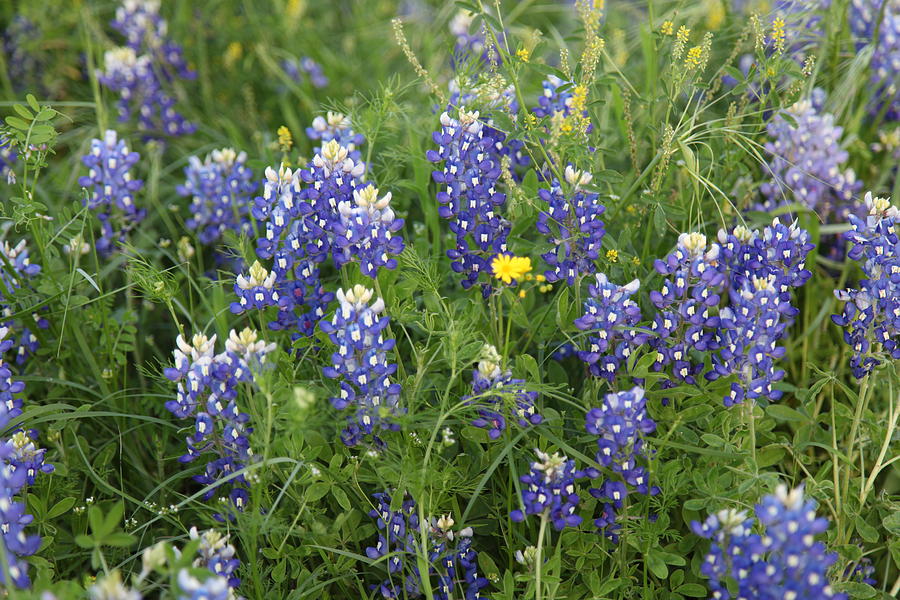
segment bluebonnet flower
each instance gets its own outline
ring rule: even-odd
[[[197,128],[175,110],[175,100],[166,89],[177,78],[189,80],[196,78],[196,73],[189,69],[180,46],[167,38],[167,24],[159,14],[160,0],[123,0],[111,25],[126,38],[126,46],[107,51],[104,58],[105,70],[98,73],[99,82],[121,96],[118,105],[121,121],[127,121],[136,110],[138,117],[138,127],[152,137],[192,134]]]
[[[549,75],[547,79],[542,82],[543,93],[538,99],[538,106],[533,108],[532,112],[539,118],[559,116],[565,117],[572,114],[573,86],[572,82],[565,82],[555,75]],[[558,88],[565,88],[561,90]]]
[[[538,194],[549,206],[547,211],[540,211],[536,229],[546,236],[551,249],[541,256],[551,268],[544,273],[550,283],[565,280],[571,287],[582,275],[593,275],[596,270],[595,262],[599,257],[603,237],[605,233],[604,224],[600,217],[606,209],[599,201],[599,194],[583,190],[582,187],[590,183],[592,177],[591,173],[577,171],[569,165],[565,171],[566,182],[574,188],[570,197],[564,193],[558,182],[554,181],[550,189],[539,189]]]
[[[359,163],[361,156],[359,148],[365,142],[365,138],[362,134],[354,132],[349,118],[340,113],[328,111],[326,117],[318,116],[314,119],[310,127],[306,127],[306,134],[311,140],[325,142],[336,140],[340,145],[348,150],[349,156],[354,162]],[[318,155],[321,151],[320,147],[315,147],[314,152]]]
[[[4,136],[0,136],[0,177],[10,185],[14,184],[16,180],[14,166],[17,161],[18,156],[17,152],[13,149],[12,145],[9,139]]]
[[[868,212],[865,219],[850,215],[851,229],[843,237],[853,244],[848,256],[859,263],[865,276],[855,288],[835,291],[837,298],[845,303],[842,313],[832,315],[833,323],[845,328],[843,337],[854,353],[849,362],[855,378],[862,379],[888,357],[895,359],[900,358],[900,262],[900,243],[895,226],[900,213],[887,199],[874,197],[868,192],[864,201]]]
[[[31,261],[29,252],[25,240],[21,240],[15,246],[11,246],[8,241],[4,241],[0,251],[0,261],[3,267],[0,271],[0,317],[2,325],[21,332],[13,344],[16,364],[22,365],[36,352],[40,345],[38,339],[27,324],[15,322],[12,317],[18,311],[15,305],[13,296],[17,290],[27,285],[30,279],[36,276],[41,270],[41,266]],[[34,312],[31,317],[36,328],[43,330],[49,328],[49,321],[38,312]]]
[[[585,426],[588,433],[598,436],[596,458],[597,462],[621,477],[623,481],[605,479],[599,488],[589,490],[594,497],[606,500],[601,506],[601,515],[595,521],[595,525],[616,541],[619,527],[616,522],[616,510],[622,508],[629,487],[640,494],[657,494],[659,489],[649,485],[647,469],[638,463],[646,459],[644,448],[644,436],[655,431],[657,425],[647,413],[643,389],[635,386],[632,390],[606,394],[601,407],[592,409],[586,414]]]
[[[189,164],[185,169],[186,182],[176,188],[179,195],[191,198],[191,216],[186,222],[187,227],[197,232],[201,243],[211,245],[219,241],[227,230],[245,234],[250,231],[249,213],[258,184],[253,179],[253,172],[246,164],[246,152],[238,153],[229,147],[221,150],[215,150],[202,162],[195,156],[189,157]]]
[[[450,96],[446,110],[455,114],[461,109],[477,107],[480,115],[479,119],[483,125],[483,137],[490,138],[493,142],[486,148],[494,155],[491,159],[499,164],[508,159],[510,175],[516,180],[521,180],[521,171],[531,165],[531,157],[526,153],[523,141],[508,136],[494,126],[494,116],[504,114],[512,120],[516,119],[519,109],[514,86],[507,83],[503,77],[497,74],[486,75],[482,72],[471,76],[459,75],[449,81]]]
[[[779,112],[766,127],[771,140],[765,144],[766,152],[772,157],[766,171],[772,179],[760,187],[765,199],[760,209],[767,210],[798,202],[817,214],[827,223],[845,221],[851,213],[858,211],[858,202],[853,200],[861,187],[852,168],[843,168],[849,156],[840,146],[843,128],[835,124],[833,115],[818,111],[809,99],[795,104],[786,111],[796,124],[792,124]]]
[[[415,559],[420,547],[419,535],[420,523],[415,501],[407,495],[398,511],[391,510],[392,499],[389,492],[372,494],[378,505],[368,515],[377,520],[378,540],[375,546],[366,548],[366,555],[374,561],[389,554],[394,554],[387,560],[388,578],[379,585],[372,585],[371,589],[377,589],[383,598],[421,598],[422,576]],[[430,564],[428,576],[436,578],[437,585],[431,584],[433,597],[439,600],[458,598],[473,600],[480,598],[480,591],[489,584],[487,580],[477,574],[477,553],[472,546],[472,529],[468,528],[453,532],[454,520],[448,514],[431,520],[428,527],[427,555]],[[459,589],[460,595],[454,594]]]
[[[26,16],[17,14],[10,21],[2,35],[2,50],[5,55],[5,63],[8,79],[16,92],[33,91],[38,94],[41,89],[41,62],[37,49],[37,44],[41,37],[41,31],[37,24]]]
[[[101,225],[101,236],[96,243],[97,252],[107,257],[115,248],[115,243],[125,241],[131,230],[146,217],[146,209],[138,208],[133,195],[143,187],[143,182],[132,178],[131,169],[140,159],[139,153],[130,151],[124,140],[119,139],[115,130],[106,130],[103,139],[92,139],[90,152],[82,158],[82,162],[89,170],[87,176],[79,177],[79,185],[89,189],[89,197],[84,201],[87,207],[96,212]]]
[[[260,258],[273,259],[273,270],[279,283],[279,311],[277,320],[269,325],[276,330],[286,329],[294,331],[294,337],[311,336],[327,305],[334,297],[321,286],[318,265],[332,255],[335,233],[341,218],[337,208],[341,202],[352,201],[356,189],[360,186],[365,167],[349,158],[349,151],[333,139],[324,144],[320,153],[315,156],[308,169],[292,172],[282,166],[278,171],[267,168],[263,196],[256,198],[252,214],[257,220],[265,222],[265,235],[257,240],[257,253]]]
[[[281,64],[282,70],[294,81],[300,83],[304,74],[308,76],[311,84],[315,88],[323,88],[327,86],[329,81],[325,75],[321,65],[309,57],[302,57],[299,61],[292,57],[282,60]]]
[[[433,171],[433,178],[442,188],[437,195],[440,217],[451,219],[450,228],[456,238],[455,248],[447,251],[453,271],[463,274],[462,286],[467,290],[477,283],[482,272],[490,273],[490,260],[496,255],[507,251],[506,241],[509,233],[509,223],[495,212],[506,202],[506,196],[494,189],[501,175],[501,163],[491,149],[495,141],[485,134],[485,126],[479,119],[478,111],[472,113],[460,108],[458,121],[445,112],[441,115],[441,132],[434,132],[433,139],[440,149],[427,151],[427,159],[434,163],[443,163],[443,171]],[[486,297],[490,292],[490,284],[483,283],[483,292]]]
[[[710,381],[733,374],[738,377],[723,400],[726,407],[742,402],[744,398],[778,400],[782,393],[771,386],[785,375],[776,363],[786,351],[778,345],[798,311],[792,304],[792,290],[803,285],[812,275],[805,267],[806,257],[813,247],[808,233],[794,223],[786,227],[776,218],[771,225],[766,227],[761,235],[742,226],[736,227],[730,234],[721,229],[718,235],[721,251],[721,261],[727,267],[729,304],[719,312],[720,327],[715,346],[719,352],[712,355],[712,368],[705,376]]]
[[[579,330],[590,332],[587,338],[586,350],[577,350],[578,357],[587,364],[592,375],[606,378],[610,383],[614,382],[616,374],[631,354],[633,350],[647,341],[647,334],[635,330],[641,318],[640,307],[629,298],[638,290],[640,282],[636,279],[622,286],[610,282],[605,274],[600,273],[596,275],[594,284],[589,285],[590,298],[584,302],[584,314],[573,322]]]
[[[580,500],[575,487],[575,481],[588,475],[595,476],[594,469],[587,473],[575,469],[575,461],[556,453],[552,455],[535,449],[538,460],[532,463],[530,473],[519,477],[523,484],[521,501],[525,511],[516,509],[509,514],[512,521],[521,522],[529,515],[547,516],[557,530],[561,530],[567,527],[577,527],[582,521],[582,517],[575,513]]]
[[[827,552],[823,543],[815,541],[815,537],[827,530],[829,524],[826,518],[817,518],[815,501],[804,499],[802,487],[791,491],[779,484],[774,495],[765,496],[755,508],[756,520],[762,530],[761,534],[753,533],[754,521],[744,511],[724,510],[712,515],[703,523],[694,522],[690,525],[696,535],[713,541],[700,571],[708,578],[713,599],[750,598],[761,600],[816,600],[827,599],[846,600],[847,594],[833,592],[826,571],[838,559],[836,554]],[[728,578],[737,583],[737,596],[733,596],[726,584]]]
[[[256,331],[245,329],[239,334],[232,329],[222,354],[214,354],[216,336],[194,335],[189,345],[179,334],[174,352],[175,366],[165,369],[165,377],[178,384],[176,398],[166,402],[166,408],[179,419],[194,417],[194,432],[186,439],[187,453],[178,459],[185,464],[208,454],[212,454],[203,473],[192,478],[203,486],[213,486],[203,495],[206,500],[218,493],[223,498],[226,489],[230,489],[228,496],[237,510],[242,510],[247,503],[249,482],[243,473],[223,484],[217,482],[249,465],[253,458],[248,437],[252,430],[248,425],[249,415],[240,411],[237,403],[238,385],[243,382],[252,383],[255,371],[260,369],[276,346],[259,340]]]
[[[11,585],[21,588],[29,587],[28,563],[22,558],[35,554],[41,543],[40,535],[27,535],[25,529],[33,520],[33,516],[26,513],[26,507],[22,498],[24,488],[33,483],[36,474],[53,472],[52,466],[43,464],[44,451],[35,448],[30,435],[18,430],[11,438],[0,440],[0,541],[6,564],[0,566],[0,583],[5,587]],[[6,429],[11,421],[22,414],[22,404],[21,393],[24,389],[24,383],[14,380],[8,366],[0,358],[0,429]],[[0,354],[7,352],[12,346],[12,341],[5,339],[10,332],[9,327],[0,327]]]
[[[670,365],[672,369],[672,377],[661,382],[664,387],[672,387],[679,381],[696,385],[696,376],[702,372],[704,364],[690,355],[692,350],[703,352],[715,349],[717,329],[719,325],[718,317],[710,314],[710,308],[718,306],[724,279],[719,263],[720,246],[715,243],[707,245],[706,235],[695,233],[683,233],[679,236],[676,249],[663,260],[656,260],[653,267],[666,278],[660,290],[650,292],[650,300],[659,311],[650,326],[652,333],[648,341],[656,352],[656,360],[653,366],[654,370],[661,371]]]
[[[240,561],[236,556],[236,550],[229,540],[230,536],[211,529],[201,533],[193,526],[189,532],[190,540],[200,539],[201,543],[197,550],[197,557],[193,563],[194,567],[206,568],[213,574],[222,578],[226,582],[226,586],[237,588],[241,580],[235,575],[240,565]]]
[[[877,581],[874,577],[875,573],[875,567],[872,563],[871,558],[864,557],[854,564],[848,565],[843,574],[843,579],[860,583],[864,583],[873,586],[877,585]]]
[[[396,269],[397,261],[393,256],[399,255],[405,247],[402,237],[393,235],[404,226],[404,220],[396,217],[390,205],[391,196],[390,192],[379,198],[377,189],[371,184],[363,188],[354,190],[352,201],[342,200],[336,208],[340,218],[333,224],[334,240],[332,246],[332,254],[336,265],[341,266],[350,262],[358,261],[362,274],[375,279],[379,268]]]
[[[195,577],[186,569],[179,570],[177,581],[180,592],[177,596],[178,600],[227,600],[231,597],[228,582],[222,577],[211,576],[202,581]]]
[[[54,466],[44,462],[46,449],[40,448],[36,445],[37,437],[37,430],[18,430],[11,435],[7,443],[12,445],[12,450],[7,459],[11,468],[15,471],[21,470],[26,473],[26,485],[34,485],[37,476],[42,473],[46,474],[54,472]]]
[[[276,286],[276,273],[268,271],[256,260],[249,270],[249,278],[239,274],[234,285],[234,290],[240,301],[231,304],[230,309],[234,314],[240,314],[251,308],[256,309],[262,309],[268,306],[277,306],[280,298]]]
[[[477,407],[478,417],[471,424],[477,427],[487,429],[490,439],[497,440],[507,428],[507,414],[522,427],[539,424],[544,418],[536,412],[535,405],[538,396],[537,392],[525,390],[525,380],[513,379],[510,371],[503,371],[500,366],[501,358],[493,345],[485,345],[482,351],[482,357],[473,373],[472,394],[464,398]]]
[[[347,416],[347,426],[341,433],[341,440],[348,446],[354,446],[369,439],[377,449],[385,446],[377,431],[399,431],[399,424],[394,419],[403,412],[399,405],[401,385],[390,381],[398,366],[389,363],[387,353],[393,349],[396,342],[392,339],[384,339],[383,332],[389,323],[389,317],[381,315],[385,308],[384,300],[377,298],[372,304],[373,291],[358,284],[351,289],[336,292],[339,305],[331,322],[321,321],[320,327],[338,348],[332,355],[332,366],[324,367],[323,372],[326,377],[340,380],[340,395],[330,399],[332,404],[338,410],[351,409],[354,413]]]
[[[849,22],[856,39],[857,51],[876,41],[875,34],[877,28],[878,35],[869,66],[873,88],[872,112],[877,114],[884,111],[885,119],[895,121],[900,120],[900,66],[900,3],[896,0],[851,0]]]

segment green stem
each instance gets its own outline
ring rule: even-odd
[[[545,510],[541,516],[538,541],[537,543],[535,557],[535,596],[536,600],[542,600],[543,595],[542,584],[542,553],[544,537],[549,516],[548,510]]]

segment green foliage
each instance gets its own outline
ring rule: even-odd
[[[787,338],[781,402],[723,408],[729,379],[661,389],[652,354],[636,352],[628,360],[634,378],[642,380],[658,430],[646,441],[656,496],[630,495],[617,545],[591,527],[600,503],[580,484],[585,524],[543,536],[539,586],[534,562],[517,561],[517,553],[538,544],[539,519],[511,522],[534,448],[564,453],[582,466],[599,468],[583,417],[615,388],[589,374],[577,357],[555,358],[565,344],[583,345],[586,335],[572,323],[583,311],[587,283],[541,287],[533,280],[484,300],[478,290],[463,291],[445,253],[455,242],[439,212],[427,152],[443,108],[394,40],[391,20],[402,9],[409,48],[438,89],[448,93],[454,40],[447,27],[459,7],[476,13],[472,29],[500,39],[497,64],[457,66],[481,87],[470,108],[488,111],[493,91],[509,89],[521,108],[518,119],[498,112],[491,125],[523,144],[522,155],[554,172],[567,163],[594,174],[590,188],[601,195],[607,232],[597,267],[616,283],[640,278],[643,291],[660,287],[653,261],[672,250],[677,233],[735,225],[765,226],[773,215],[756,210],[765,171],[768,118],[820,86],[829,91],[828,109],[843,127],[851,167],[874,193],[898,192],[896,158],[879,146],[895,126],[867,113],[868,64],[856,54],[846,20],[847,1],[833,0],[812,70],[755,42],[772,26],[764,15],[758,25],[722,0],[611,3],[597,31],[605,45],[590,45],[590,28],[569,2],[285,2],[162,3],[169,30],[198,74],[196,81],[173,81],[172,95],[199,133],[161,143],[144,141],[132,122],[116,123],[113,95],[97,83],[95,69],[120,39],[109,28],[114,2],[16,3],[0,7],[0,15],[27,14],[43,29],[44,87],[20,98],[13,81],[3,81],[3,134],[18,154],[13,185],[0,184],[3,241],[26,240],[41,273],[2,295],[14,322],[46,317],[48,329],[32,328],[41,348],[16,374],[26,385],[24,412],[9,428],[34,428],[54,470],[26,488],[26,503],[43,546],[29,560],[35,592],[10,591],[10,598],[81,597],[96,578],[117,577],[152,597],[177,597],[177,573],[192,567],[198,543],[188,540],[191,527],[227,531],[241,561],[239,595],[248,598],[378,598],[386,560],[366,556],[377,537],[372,493],[389,489],[415,498],[423,518],[451,514],[459,529],[471,526],[480,571],[491,583],[481,596],[497,599],[672,600],[709,597],[700,567],[709,544],[692,533],[689,524],[723,508],[749,509],[778,484],[802,485],[832,524],[823,541],[840,556],[832,578],[852,598],[890,598],[900,579],[900,474],[896,364],[885,365],[860,387],[848,370],[849,349],[828,317],[839,309],[832,293],[860,278],[850,262],[835,262],[824,248],[843,224],[825,223],[801,205],[788,207],[820,245],[807,264],[815,274],[796,300],[801,311]],[[266,327],[276,309],[232,315],[234,270],[216,254],[224,249],[253,262],[256,231],[205,246],[187,226],[190,201],[177,193],[188,157],[226,146],[245,151],[257,177],[267,165],[305,165],[319,144],[302,133],[325,110],[341,110],[367,139],[362,149],[368,180],[393,193],[392,205],[406,221],[400,266],[371,283],[354,268],[322,268],[329,291],[364,282],[385,299],[405,415],[382,453],[344,447],[338,439],[345,418],[328,403],[339,387],[321,373],[335,348],[321,330],[309,342]],[[195,480],[204,461],[180,463],[191,428],[165,410],[175,388],[164,376],[178,335],[217,334],[220,343],[246,326],[279,345],[270,369],[239,389],[238,402],[250,418],[255,461],[242,474],[252,481],[248,510],[223,523],[213,516],[222,509]],[[93,249],[99,225],[78,182],[89,140],[111,126],[143,157],[133,171],[146,185],[135,199],[150,213],[121,251],[102,259]],[[541,425],[509,428],[497,441],[472,424],[477,409],[466,401],[482,347],[495,344],[505,366],[540,396]],[[546,245],[535,229],[547,176],[530,169],[517,181],[504,181],[511,253],[531,257],[539,274]],[[528,119],[548,75],[585,82],[590,133],[548,117]],[[691,27],[688,49],[713,34],[704,68],[689,68],[661,24]],[[315,57],[331,82],[324,90],[286,75],[281,60]],[[861,563],[874,565],[874,587],[845,575]],[[290,150],[279,148],[277,129],[285,124],[294,136]],[[757,61],[746,75],[737,65],[744,53]],[[147,568],[143,552],[155,548],[154,563]]]

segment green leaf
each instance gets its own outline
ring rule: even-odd
[[[862,516],[856,515],[855,521],[856,529],[862,538],[867,542],[874,543],[878,541],[879,537],[877,530],[872,526],[868,524]]]
[[[895,536],[900,536],[900,510],[898,510],[885,517],[882,521],[882,524],[886,530]]]
[[[688,583],[678,587],[675,591],[685,596],[692,597],[707,597],[707,590],[703,585],[696,583]]]
[[[766,409],[767,414],[780,421],[804,422],[808,420],[808,418],[796,410],[781,404],[772,404]]]
[[[84,534],[80,534],[75,537],[75,543],[80,547],[85,549],[89,549],[94,547],[94,540],[89,536]]]
[[[334,486],[331,490],[332,494],[339,504],[343,509],[348,511],[352,509],[352,505],[346,493],[343,489],[338,486]]]
[[[26,94],[26,100],[30,107],[35,111],[39,111],[40,109],[39,104],[33,94]]]
[[[646,563],[650,571],[659,579],[665,579],[668,575],[668,569],[665,562],[659,554],[651,551],[646,557]]]
[[[65,498],[57,503],[48,511],[47,516],[49,518],[55,518],[69,511],[75,503],[75,499],[72,497]]]
[[[331,483],[319,482],[312,485],[307,489],[306,496],[306,500],[309,502],[316,502],[327,494],[328,494],[331,488]]]
[[[837,583],[832,586],[835,591],[844,592],[848,592],[853,599],[865,599],[874,597],[877,592],[873,587],[865,583],[847,582],[840,582],[842,583]]]
[[[124,514],[124,502],[120,501],[112,506],[109,513],[107,514],[103,524],[103,532],[100,534],[104,537],[117,529],[121,521]],[[95,534],[100,533],[95,530]]]
[[[51,119],[57,115],[57,111],[48,107],[44,107],[46,108],[41,109],[34,118],[35,121],[46,121]]]
[[[33,120],[34,116],[32,112],[22,105],[16,103],[13,107],[16,112],[25,119],[29,120]]]
[[[12,116],[7,116],[5,120],[7,124],[13,127],[22,131],[27,131],[30,125],[23,120],[19,118]]]
[[[104,523],[102,510],[98,505],[94,504],[88,509],[88,517],[91,529],[91,531],[95,537],[102,537],[102,534]]]

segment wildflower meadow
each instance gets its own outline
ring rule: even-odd
[[[0,10],[0,597],[25,600],[425,599],[430,600],[878,600],[900,594],[900,0],[70,0],[4,0]]]

